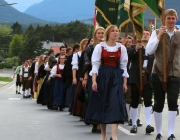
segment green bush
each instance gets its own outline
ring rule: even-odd
[[[5,59],[4,64],[4,68],[12,68],[14,66],[18,66],[19,64],[19,58],[15,56],[14,57]]]
[[[0,63],[0,69],[6,68],[5,67],[4,63]]]

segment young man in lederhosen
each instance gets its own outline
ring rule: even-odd
[[[180,47],[180,31],[175,30],[175,25],[178,18],[177,13],[174,9],[169,9],[165,11],[165,26],[161,26],[160,29],[153,31],[153,32],[147,45],[147,53],[149,54],[153,54],[154,52],[155,58],[154,64],[153,66],[152,75],[154,94],[154,116],[157,134],[156,140],[162,140],[162,112],[164,107],[165,99],[165,95],[167,91],[168,115],[168,140],[175,140],[174,132],[176,116],[178,111],[178,105],[177,105],[179,93],[180,77],[180,61],[179,57]],[[163,79],[164,73],[163,65],[164,65],[163,59],[165,59],[167,64],[166,70],[167,70],[166,74],[167,78],[167,84]],[[162,37],[164,34],[166,38],[165,41],[165,48],[162,47],[163,41]],[[163,53],[163,49],[167,50],[166,51],[166,55],[164,57]],[[164,82],[163,84],[162,84],[163,80]],[[161,86],[163,85],[167,85],[165,86]]]
[[[30,74],[30,66],[29,68],[28,63],[29,65],[28,60],[26,60],[24,66],[24,68],[23,66],[20,72],[20,81],[22,82],[23,86],[23,98],[28,98],[29,96],[29,89],[31,85],[30,86],[31,82],[30,84],[31,79]]]

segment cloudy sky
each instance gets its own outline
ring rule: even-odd
[[[13,6],[13,7],[22,12],[24,12],[27,8],[33,4],[38,3],[44,0],[4,0],[8,3],[18,3],[14,5]]]

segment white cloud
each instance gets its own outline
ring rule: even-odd
[[[4,0],[8,3],[18,3],[14,5],[13,6],[13,7],[22,12],[23,12],[30,6],[36,3],[42,2],[44,0]]]

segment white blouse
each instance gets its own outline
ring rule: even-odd
[[[50,76],[53,77],[56,73],[57,75],[57,65],[53,66],[53,67],[50,72]],[[60,64],[59,63],[59,67],[62,71],[64,69],[64,65]]]
[[[106,51],[107,50],[109,52],[117,52],[119,47],[121,47],[120,66],[119,64],[120,69],[123,69],[124,71],[125,72],[121,75],[124,77],[128,77],[127,78],[129,77],[127,70],[128,57],[127,53],[127,49],[122,44],[118,43],[115,44],[117,45],[113,47],[107,46],[108,45],[104,42],[99,43],[101,44],[96,45],[96,46],[93,52],[91,59],[92,65],[92,69],[90,73],[90,75],[94,74],[98,74],[98,71],[101,63],[101,59],[102,47],[101,49],[102,45]]]
[[[34,72],[35,74],[38,73],[38,62],[36,62],[35,65],[35,71]]]
[[[74,69],[78,70],[78,56],[81,57],[81,52],[76,52],[78,53],[73,54],[72,60],[71,65],[72,63],[72,69]]]
[[[45,63],[45,68],[49,68],[48,62]]]

